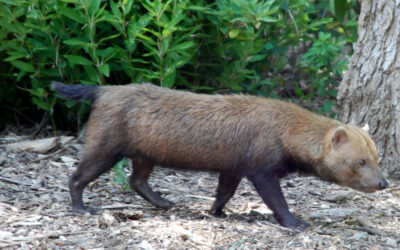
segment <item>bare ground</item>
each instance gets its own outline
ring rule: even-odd
[[[217,177],[215,173],[180,171],[162,168],[157,168],[151,179],[151,185],[166,198],[176,203],[175,207],[167,211],[156,209],[132,191],[126,191],[112,182],[112,173],[105,174],[84,191],[84,200],[87,205],[102,208],[97,215],[85,217],[74,215],[69,208],[68,177],[76,166],[82,146],[78,143],[74,142],[68,145],[60,145],[50,153],[41,154],[8,150],[5,144],[0,148],[0,249],[165,249],[398,249],[400,241],[400,180],[390,180],[390,188],[374,194],[366,194],[320,181],[314,178],[293,176],[282,180],[282,186],[291,209],[295,214],[311,223],[312,227],[303,232],[296,234],[278,225],[272,216],[271,212],[261,200],[250,183],[246,179],[241,183],[235,195],[226,206],[228,217],[221,219],[210,216],[207,211],[211,206],[217,183]]]

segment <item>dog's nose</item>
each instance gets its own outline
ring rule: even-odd
[[[388,187],[388,185],[389,185],[387,181],[383,179],[383,181],[382,179],[379,183],[379,189],[382,190]]]

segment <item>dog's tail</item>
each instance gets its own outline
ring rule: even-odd
[[[68,99],[81,102],[87,100],[93,101],[96,99],[99,88],[99,86],[95,85],[87,85],[79,84],[69,85],[58,82],[53,81],[51,85],[51,86],[60,96],[65,98]]]

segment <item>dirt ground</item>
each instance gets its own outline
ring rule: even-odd
[[[84,217],[74,215],[69,208],[68,177],[77,165],[82,145],[75,140],[64,144],[60,143],[48,152],[42,153],[27,152],[9,149],[7,145],[11,142],[6,135],[0,138],[0,192],[0,249],[398,249],[400,241],[400,180],[390,180],[390,189],[372,194],[367,194],[323,182],[311,177],[291,176],[281,181],[289,206],[295,214],[313,225],[305,231],[297,234],[278,225],[272,216],[271,212],[261,200],[250,183],[246,179],[241,183],[235,195],[226,206],[227,218],[214,218],[207,213],[211,206],[217,183],[216,173],[181,171],[162,168],[157,168],[151,179],[151,185],[166,198],[174,202],[177,206],[167,211],[155,208],[132,191],[125,191],[118,185],[112,183],[112,172],[103,175],[84,192],[84,202],[89,206],[101,208],[97,215]]]

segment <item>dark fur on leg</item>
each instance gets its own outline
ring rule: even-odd
[[[216,197],[216,199],[211,209],[210,210],[210,214],[211,214],[217,217],[226,217],[226,215],[222,210],[225,205],[234,194],[234,193],[242,178],[241,176],[226,172],[221,172],[219,178],[219,182]]]
[[[298,232],[304,230],[310,226],[308,223],[299,219],[290,212],[287,204],[282,192],[279,181],[279,176],[275,175],[272,175],[269,173],[263,172],[249,176],[257,191],[262,198],[264,202],[273,212],[275,219],[283,226],[291,229]]]
[[[86,155],[79,165],[76,171],[71,176],[69,181],[69,185],[71,200],[71,205],[74,212],[80,215],[84,215],[95,214],[96,210],[92,208],[84,206],[82,198],[82,194],[85,187],[99,176],[113,167],[120,159],[122,158],[118,156],[110,157],[95,155],[97,156],[90,155]]]
[[[154,192],[151,188],[148,183],[148,179],[153,169],[153,163],[140,157],[137,156],[133,158],[133,165],[134,170],[129,180],[131,188],[137,192],[140,196],[155,206],[161,208],[168,209],[172,207],[174,203],[160,196]]]

